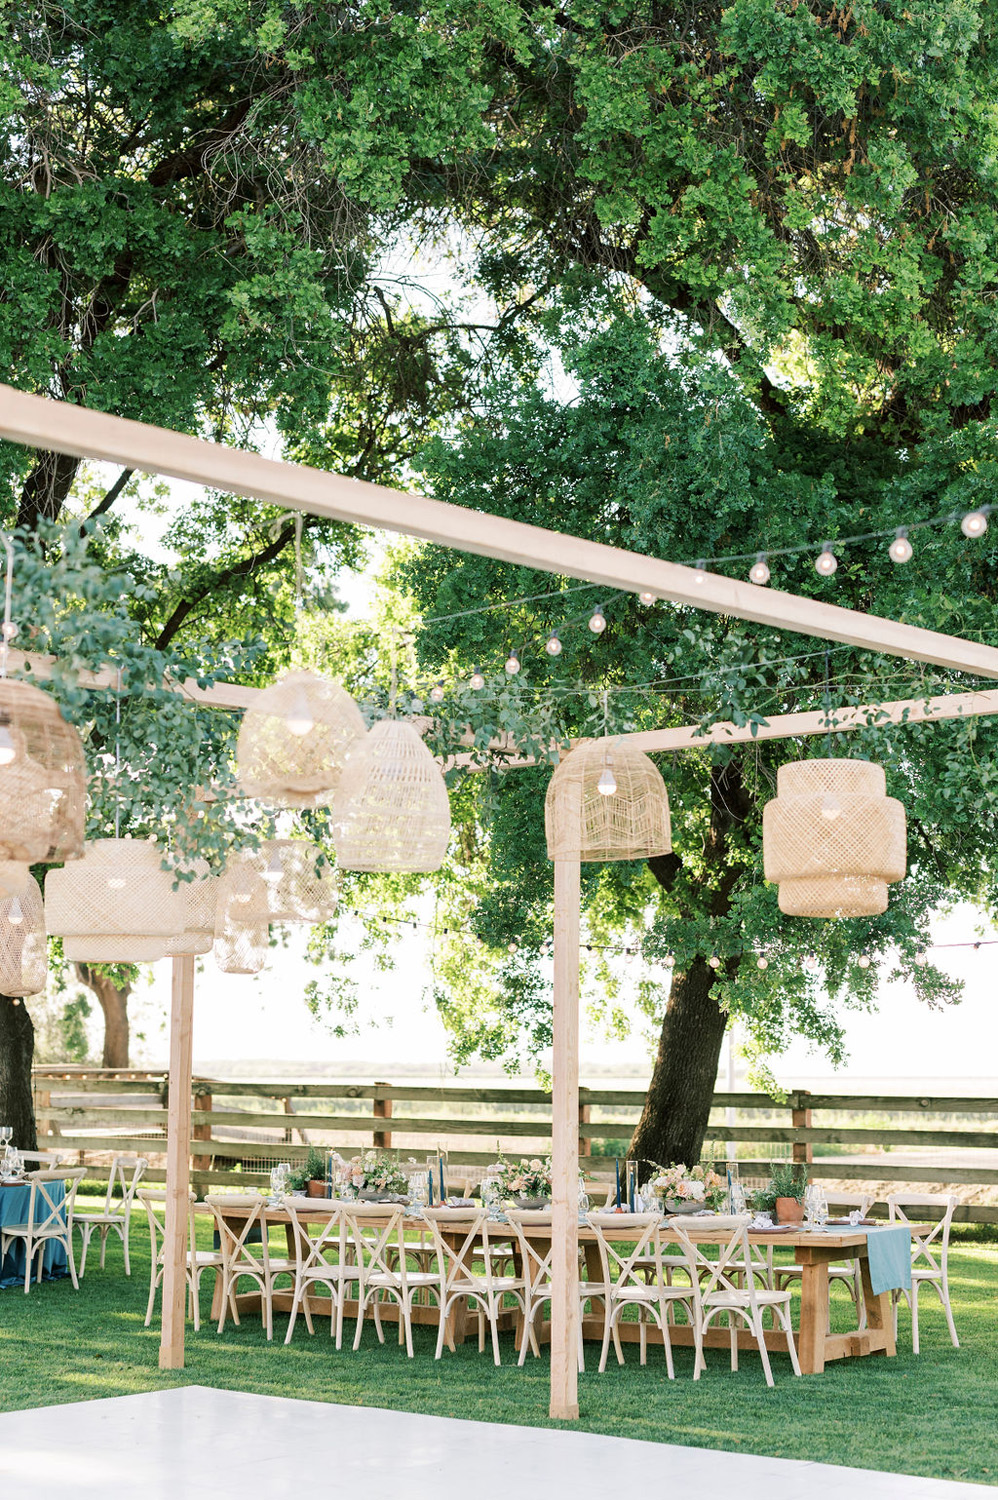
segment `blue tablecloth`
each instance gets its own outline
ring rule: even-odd
[[[869,1231],[867,1239],[870,1275],[873,1293],[878,1295],[893,1289],[911,1289],[911,1233],[907,1226],[892,1226]]]
[[[9,1224],[28,1222],[30,1188],[26,1185],[0,1186],[0,1229]],[[6,1255],[0,1263],[0,1289],[21,1285],[23,1289],[25,1269],[25,1248],[23,1240],[10,1242]],[[43,1279],[52,1279],[68,1275],[68,1263],[64,1246],[57,1242],[49,1242],[43,1253]],[[54,1201],[64,1201],[65,1189],[62,1181],[47,1184],[48,1190]],[[41,1198],[36,1204],[36,1219],[45,1217],[48,1209]]]

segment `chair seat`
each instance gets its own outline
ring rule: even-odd
[[[679,1287],[660,1285],[640,1285],[630,1284],[623,1288],[613,1287],[610,1292],[612,1301],[654,1303],[666,1300],[688,1301],[693,1294],[692,1287]]]
[[[198,1250],[192,1254],[189,1250],[187,1256],[188,1266],[195,1263],[199,1268],[215,1266],[221,1267],[224,1263],[224,1257],[218,1252]],[[162,1255],[159,1262],[163,1263]]]
[[[486,1284],[484,1279],[463,1278],[450,1284],[448,1288],[448,1294],[478,1293],[486,1289]],[[522,1289],[524,1285],[523,1280],[515,1277],[493,1277],[491,1283],[492,1290],[503,1293]]]
[[[366,1277],[366,1285],[370,1287],[400,1289],[402,1282],[400,1273],[384,1272],[378,1272]],[[408,1286],[438,1286],[440,1280],[439,1276],[433,1273],[423,1272],[408,1272],[405,1279]]]
[[[749,1292],[736,1291],[716,1291],[704,1295],[704,1305],[710,1307],[734,1307],[747,1308],[750,1304]],[[786,1304],[791,1301],[792,1295],[788,1290],[776,1291],[765,1289],[757,1289],[755,1295],[756,1306],[762,1307]]]
[[[5,1237],[12,1237],[26,1238],[30,1235],[33,1239],[40,1240],[46,1238],[65,1238],[67,1231],[66,1224],[44,1228],[36,1226],[31,1229],[27,1223],[16,1223],[3,1226],[1,1233]]]
[[[106,1224],[123,1226],[125,1222],[124,1215],[115,1213],[107,1213],[77,1212],[74,1216],[75,1224],[86,1223],[96,1225]]]
[[[920,1282],[934,1282],[941,1283],[942,1279],[942,1270],[936,1271],[926,1268],[919,1268],[913,1267],[911,1272],[912,1280]]]

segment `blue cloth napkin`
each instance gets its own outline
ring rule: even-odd
[[[894,1289],[911,1289],[911,1231],[906,1226],[891,1226],[869,1231],[867,1237],[869,1264],[872,1289],[875,1295]]]

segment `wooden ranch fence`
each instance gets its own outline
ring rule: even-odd
[[[495,1160],[497,1145],[508,1155],[545,1153],[551,1146],[550,1096],[540,1089],[347,1082],[195,1078],[193,1098],[192,1182],[200,1191],[211,1185],[265,1185],[275,1160],[302,1161],[311,1145],[334,1146],[347,1156],[370,1145],[393,1148],[420,1163],[440,1148],[447,1149],[452,1166],[474,1168]],[[959,1220],[998,1223],[998,1098],[863,1096],[792,1091],[781,1101],[758,1093],[716,1093],[706,1148],[721,1159],[734,1145],[744,1177],[767,1175],[774,1155],[808,1162],[813,1181],[948,1186],[969,1199],[956,1212]],[[71,1150],[99,1176],[114,1151],[138,1151],[151,1157],[150,1178],[163,1179],[168,1083],[165,1073],[48,1066],[33,1070],[40,1147]],[[641,1089],[581,1089],[579,1116],[580,1151],[594,1177],[611,1172],[615,1153],[622,1155],[645,1098]]]

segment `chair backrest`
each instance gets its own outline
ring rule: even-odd
[[[850,1211],[857,1210],[865,1217],[868,1209],[876,1200],[876,1195],[868,1193],[844,1193],[836,1189],[827,1193],[826,1198],[837,1207],[846,1209]]]
[[[113,1156],[105,1198],[104,1213],[109,1214],[115,1212],[114,1203],[114,1191],[116,1183],[120,1183],[122,1195],[120,1213],[128,1215],[139,1182],[142,1178],[148,1166],[147,1158],[134,1154],[117,1153]]]
[[[507,1209],[506,1214],[507,1220],[514,1228],[520,1248],[524,1277],[530,1292],[535,1293],[550,1283],[553,1252],[552,1227],[553,1218],[551,1210],[519,1210]],[[537,1235],[536,1240],[527,1233],[531,1230]]]
[[[919,1194],[902,1191],[888,1196],[887,1201],[890,1222],[898,1224],[929,1223],[932,1228],[923,1235],[912,1236],[912,1268],[930,1272],[941,1277],[946,1276],[951,1223],[959,1198],[952,1194]],[[910,1211],[926,1208],[937,1211],[929,1215]]]
[[[39,1169],[47,1167],[54,1167],[70,1157],[71,1153],[57,1150],[39,1151],[22,1150],[18,1153],[24,1163],[35,1162]]]
[[[73,1169],[43,1169],[26,1174],[26,1180],[30,1187],[28,1217],[29,1233],[40,1233],[55,1229],[62,1233],[71,1231],[72,1227],[76,1192],[80,1183],[86,1175],[86,1168],[80,1167]],[[53,1186],[57,1183],[64,1184],[64,1196],[60,1198]]]
[[[494,1248],[490,1241],[490,1220],[486,1210],[427,1208],[423,1211],[432,1231],[439,1269],[447,1287],[466,1281],[474,1280],[490,1291],[496,1279],[493,1264]],[[482,1273],[472,1270],[472,1262],[481,1260],[483,1267]],[[446,1238],[443,1231],[451,1229],[452,1239]]]
[[[591,1213],[586,1216],[587,1222],[597,1237],[604,1283],[621,1293],[631,1286],[646,1288],[649,1265],[653,1268],[656,1283],[664,1283],[661,1236],[663,1223],[660,1213],[643,1214]],[[615,1243],[621,1233],[632,1237],[625,1246]]]
[[[259,1193],[206,1195],[205,1201],[213,1214],[219,1238],[219,1250],[228,1269],[254,1275],[265,1279],[269,1277],[270,1267],[266,1205]],[[258,1239],[250,1234],[258,1225],[260,1232]]]
[[[407,1286],[407,1267],[404,1231],[404,1208],[398,1205],[383,1205],[349,1201],[343,1204],[343,1215],[349,1240],[356,1254],[358,1279],[363,1283],[370,1274],[379,1273],[398,1277],[404,1291]]]
[[[330,1271],[334,1280],[338,1270],[348,1262],[348,1235],[344,1201],[334,1199],[313,1199],[305,1200],[286,1194],[281,1200],[281,1206],[289,1214],[294,1234],[297,1271],[314,1279],[321,1279],[323,1271]]]
[[[686,1258],[694,1291],[704,1300],[714,1293],[731,1293],[748,1297],[749,1307],[756,1309],[756,1278],[761,1268],[753,1257],[747,1232],[752,1216],[747,1214],[706,1218],[698,1216],[678,1216],[670,1219],[670,1228],[677,1234]],[[704,1252],[712,1246],[717,1246],[716,1258]]]
[[[138,1187],[136,1193],[137,1200],[146,1208],[150,1235],[151,1258],[154,1264],[161,1258],[166,1234],[165,1226],[167,1195],[165,1190],[146,1187]],[[196,1246],[194,1204],[196,1195],[192,1189],[188,1195],[189,1204],[188,1221],[188,1252],[193,1251]]]

